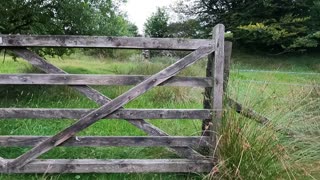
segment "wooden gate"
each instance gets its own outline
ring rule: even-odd
[[[215,141],[216,134],[210,132],[217,132],[222,117],[223,101],[224,61],[225,55],[224,26],[220,24],[214,28],[213,40],[162,39],[152,38],[132,38],[80,36],[44,36],[22,35],[0,35],[0,48],[5,48],[33,65],[48,74],[0,74],[0,84],[25,84],[68,85],[101,106],[96,109],[32,109],[0,108],[0,118],[4,119],[13,118],[49,118],[79,119],[75,123],[52,137],[36,136],[0,136],[0,147],[7,147],[20,146],[18,147],[32,146],[33,148],[15,159],[4,159],[0,157],[0,173],[101,173],[144,172],[209,172],[214,164],[213,156],[206,157],[195,150],[192,146],[201,144],[212,149],[216,146]],[[27,49],[27,47],[102,48],[141,49],[174,50],[185,50],[193,52],[161,71],[151,76],[140,76],[80,75],[68,74]],[[106,160],[90,159],[37,159],[39,156],[58,146],[100,147],[113,146],[165,146],[171,149],[184,159],[153,159],[149,160],[137,159]],[[206,88],[205,109],[199,110],[181,110],[175,109],[169,110],[151,109],[123,109],[124,105],[158,85],[171,86],[183,86],[202,87]],[[77,137],[76,134],[103,118],[124,119],[133,125],[147,133],[149,137]],[[203,119],[203,135],[195,137],[181,137],[171,136],[143,119]],[[175,75],[198,60],[207,56],[209,58],[206,78],[194,77],[179,77]],[[88,85],[136,85],[131,89],[114,99],[110,99]],[[230,51],[231,43],[226,43]]]

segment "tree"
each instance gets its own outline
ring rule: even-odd
[[[271,50],[277,52],[283,51],[285,52],[299,50],[303,50],[307,48],[317,47],[319,42],[317,38],[317,33],[319,30],[319,18],[315,18],[313,14],[316,10],[312,10],[317,2],[319,5],[319,0],[194,0],[190,1],[181,1],[176,9],[177,11],[197,19],[205,30],[208,37],[209,37],[213,26],[218,23],[224,23],[227,31],[231,31],[234,35],[235,41],[247,46],[254,47],[258,47]],[[317,24],[314,26],[310,26],[310,24]]]
[[[97,27],[95,26],[96,18],[103,14],[112,13],[112,2],[109,0],[98,1],[92,0],[83,1],[71,0],[68,1],[64,0],[61,1],[57,0],[8,0],[1,3],[0,10],[1,15],[0,19],[1,33],[4,34],[15,33],[28,34],[30,33],[35,34],[90,34],[95,31]]]
[[[144,25],[145,29],[144,30],[146,35],[151,37],[162,38],[167,36],[169,16],[165,9],[161,8],[158,8],[156,12],[152,14],[152,16],[148,18],[145,24]]]
[[[173,22],[168,25],[167,35],[168,37],[181,38],[201,38],[205,36],[205,34],[201,27],[200,22],[194,19],[188,19],[188,20],[176,22]]]
[[[125,1],[123,0],[43,0],[6,0],[1,2],[0,11],[0,34],[40,34],[63,35],[101,35],[112,36],[131,35],[129,28],[133,26],[124,17],[119,11],[118,6]],[[54,49],[46,48],[38,51],[38,53],[53,55],[62,55],[68,52],[66,49]]]
[[[130,22],[128,22],[128,29],[130,36],[136,37],[140,36],[138,31],[138,27],[134,24]]]

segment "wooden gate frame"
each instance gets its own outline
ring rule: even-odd
[[[216,146],[216,138],[220,123],[222,118],[223,108],[224,78],[224,72],[228,67],[228,62],[225,67],[224,59],[229,59],[231,52],[231,43],[224,41],[224,27],[221,23],[214,27],[213,40],[201,40],[145,38],[128,38],[81,36],[43,36],[21,35],[0,35],[0,48],[6,48],[18,56],[26,60],[34,66],[48,74],[24,74],[10,75],[6,74],[0,75],[0,84],[29,84],[68,85],[102,106],[96,109],[32,109],[0,108],[0,118],[57,118],[80,119],[72,125],[52,137],[38,136],[0,136],[0,147],[25,146],[34,146],[31,150],[14,159],[4,159],[0,157],[0,173],[111,173],[134,172],[210,172],[214,164],[213,156],[206,157],[194,150],[193,146],[197,145],[208,146],[213,151]],[[76,75],[68,74],[27,49],[26,47],[106,48],[137,49],[180,50],[188,50],[193,52],[153,76],[121,76],[99,75]],[[90,147],[113,146],[168,146],[180,156],[187,159],[163,159],[145,160],[139,159],[107,160],[85,159],[56,159],[40,160],[36,158],[57,146],[83,146]],[[124,109],[123,106],[132,100],[158,85],[175,86],[205,87],[204,110],[148,110]],[[77,133],[103,118],[124,119],[145,132],[152,137],[75,137]],[[203,136],[189,137],[173,137],[143,119],[203,119]],[[192,77],[177,77],[176,74],[205,56],[209,56],[206,78]],[[87,85],[135,85],[133,88],[112,100]],[[225,56],[225,46],[228,51]]]

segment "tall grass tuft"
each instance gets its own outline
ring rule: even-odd
[[[256,123],[253,119],[249,119],[237,113],[231,109],[226,109],[220,131],[220,136],[218,148],[216,151],[219,161],[210,174],[205,178],[210,179],[317,179],[319,168],[316,164],[320,162],[320,111],[320,98],[317,87],[308,89],[299,87],[294,89],[292,87],[283,97],[283,87],[272,87],[275,89],[281,89],[281,94],[274,90],[270,94],[264,85],[257,86],[250,84],[245,87],[246,92],[235,89],[229,89],[231,97],[238,97],[245,107],[251,108],[263,115],[267,117],[272,121],[265,125]],[[285,100],[286,104],[280,103]]]
[[[224,120],[220,130],[220,136],[218,148],[216,151],[219,159],[218,165],[214,167],[211,173],[206,177],[209,179],[276,179],[287,170],[286,165],[280,162],[285,161],[287,156],[283,146],[281,145],[277,135],[268,125],[264,126],[259,126],[254,122],[245,118],[230,109],[224,113]]]

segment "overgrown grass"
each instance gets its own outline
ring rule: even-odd
[[[247,95],[244,104],[247,107],[251,107],[258,112],[275,113],[270,116],[272,121],[265,125],[259,124],[238,114],[232,108],[225,111],[224,119],[220,134],[219,145],[217,151],[220,162],[207,177],[213,179],[308,179],[316,179],[320,176],[318,175],[319,167],[318,163],[320,159],[319,153],[320,147],[319,141],[320,115],[318,111],[320,103],[320,97],[306,96],[293,104],[288,104],[291,108],[286,107],[274,109],[271,103],[261,102],[273,100],[269,98],[257,100],[265,106],[260,107],[252,97]],[[249,85],[251,91],[247,92],[251,94],[253,90]],[[312,163],[312,169],[309,168]],[[258,97],[255,93],[254,97]]]
[[[230,110],[225,113],[226,120],[223,123],[220,135],[220,139],[218,149],[219,164],[215,167],[210,175],[213,179],[217,178],[228,179],[275,179],[283,174],[284,169],[279,162],[283,153],[279,148],[281,147],[277,139],[278,138],[274,131],[266,126],[257,126],[254,122],[242,117],[231,110]]]
[[[271,71],[278,70],[283,71],[306,72],[320,72],[320,68],[319,53],[302,54],[296,53],[298,54],[288,54],[279,56],[262,54],[257,53],[253,54],[249,49],[246,51],[241,51],[234,49],[233,54],[234,66],[241,69],[267,70],[273,70]]]
[[[230,109],[226,109],[223,125],[221,131],[220,145],[217,151],[220,158],[220,163],[209,176],[189,174],[128,174],[50,175],[1,175],[0,179],[196,179],[209,178],[236,179],[247,179],[306,178],[319,177],[320,146],[319,139],[320,126],[319,111],[319,89],[320,75],[275,73],[269,72],[244,72],[238,70],[247,69],[270,70],[305,72],[319,72],[319,62],[314,55],[299,57],[305,60],[300,62],[298,57],[266,57],[241,53],[236,53],[233,58],[234,64],[231,75],[228,95],[273,120],[269,125],[262,126],[237,114]],[[70,88],[58,86],[0,86],[0,107],[87,108],[96,108],[96,104],[85,98]],[[127,60],[116,61],[109,59],[97,59],[79,53],[62,59],[54,58],[49,58],[50,62],[70,73],[79,74],[140,74],[149,75],[157,72],[176,60],[175,58],[156,57],[147,62],[139,55],[134,55]],[[158,87],[128,104],[126,108],[202,108],[202,90],[198,88]],[[45,155],[41,158],[168,158],[176,158],[174,154],[163,148],[56,148]],[[0,120],[0,135],[52,135],[73,123],[73,120]],[[102,120],[79,134],[82,135],[125,136],[144,135],[146,134],[124,121],[112,120]],[[197,120],[178,121],[158,120],[151,120],[152,123],[172,135],[200,135],[201,121]],[[8,57],[6,61],[0,65],[0,73],[15,73],[36,72],[33,68],[21,59],[15,62]],[[131,87],[109,86],[102,86],[94,88],[113,99]],[[204,76],[206,62],[203,60],[183,71],[180,75],[197,76]],[[0,148],[0,156],[6,158],[13,158],[27,151],[30,148]],[[284,135],[283,132],[295,132],[293,136]],[[299,85],[284,85],[280,83],[294,83]],[[262,82],[267,80],[270,84]]]
[[[271,119],[270,123],[264,126],[259,125],[229,110],[226,113],[223,127],[222,128],[220,144],[218,151],[220,156],[220,163],[212,172],[217,178],[236,179],[315,179],[319,178],[320,144],[319,145],[320,116],[319,111],[320,101],[320,97],[318,93],[320,79],[320,74],[316,74],[315,66],[319,65],[320,61],[316,61],[316,57],[301,56],[305,61],[298,61],[298,57],[261,57],[256,55],[252,56],[245,54],[241,54],[237,57],[231,78],[228,95],[236,99],[246,106]],[[258,70],[268,70],[275,69],[280,72],[241,71],[244,69],[251,69],[256,66]],[[301,68],[302,63],[310,65]],[[293,71],[297,73],[286,73],[286,71]],[[283,67],[281,63],[288,63]]]

